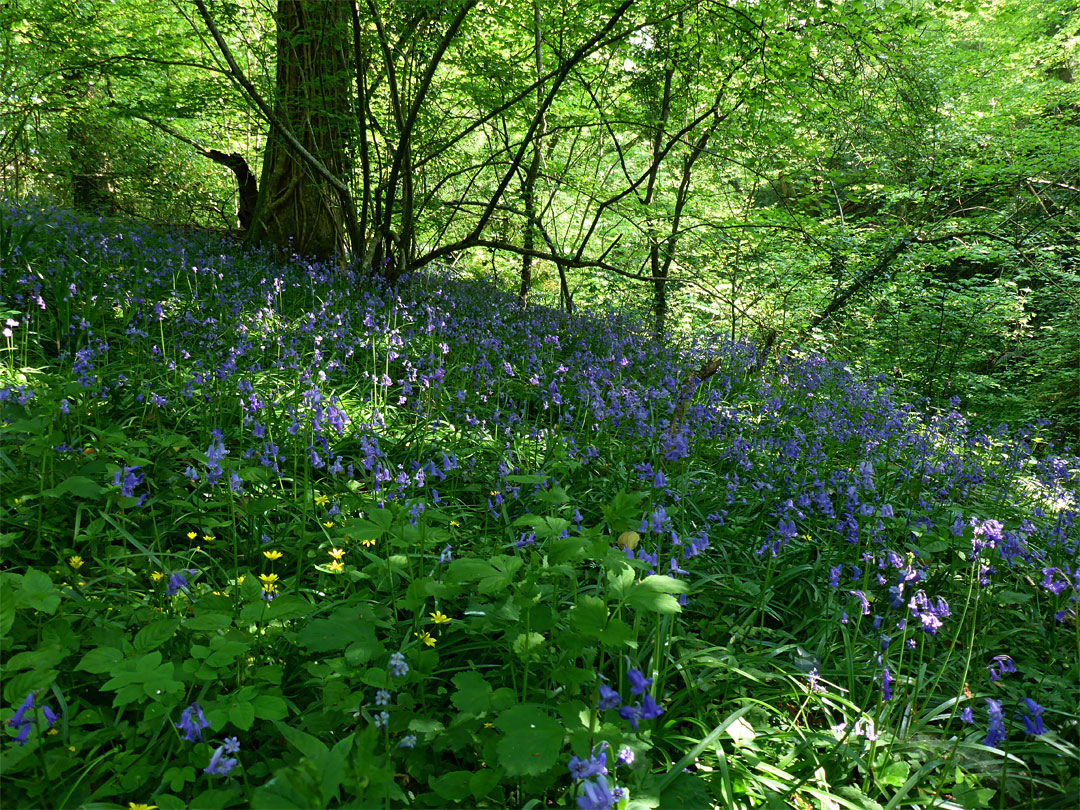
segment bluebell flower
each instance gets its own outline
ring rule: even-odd
[[[190,742],[203,741],[201,730],[210,726],[197,702],[193,702],[190,706],[183,710],[180,722],[173,725],[184,732],[183,739]]]
[[[840,577],[844,566],[841,564],[834,567],[830,567],[829,572],[829,586],[833,589],[838,589]]]
[[[654,719],[659,717],[664,713],[664,709],[656,703],[650,694],[645,694],[642,702],[641,715],[643,719]]]
[[[891,686],[895,679],[891,675],[887,667],[882,670],[882,684],[883,700],[891,700],[893,696]]]
[[[621,702],[621,698],[618,692],[603,684],[599,684],[599,690],[600,698],[597,705],[599,710],[617,708]]]
[[[638,706],[626,705],[619,708],[619,713],[620,717],[630,723],[633,729],[638,730],[641,717],[641,710]]]
[[[577,780],[583,780],[595,776],[607,775],[605,748],[607,743],[602,743],[598,746],[593,748],[590,756],[583,759],[576,756],[570,758],[568,768],[573,778]]]
[[[628,746],[624,746],[617,754],[616,759],[617,764],[623,766],[630,766],[634,761],[635,755],[632,749]]]
[[[963,709],[960,716],[963,723],[970,725],[974,723],[973,712],[972,708],[970,706]]]
[[[447,544],[443,549],[440,555],[439,559],[439,563],[443,565],[448,564],[452,559],[452,548],[450,544]]]
[[[41,708],[48,728],[52,728],[58,720],[58,715],[48,706],[46,705]]]
[[[34,707],[34,695],[32,691],[27,696],[21,705],[7,722],[10,728],[18,728],[30,722],[25,716],[28,711]]]
[[[990,698],[986,698],[987,708],[989,719],[989,723],[986,736],[984,740],[984,745],[991,747],[995,747],[1006,738],[1006,734],[1003,721],[1002,707],[998,702]]]
[[[627,674],[631,687],[631,693],[634,695],[641,695],[650,687],[653,681],[651,678],[645,678],[642,672],[636,669],[630,669]]]
[[[603,776],[597,776],[596,782],[583,782],[583,794],[576,799],[580,810],[609,810],[617,800],[610,790]]]
[[[1042,718],[1045,709],[1037,703],[1032,698],[1024,698],[1024,702],[1027,707],[1030,714],[1022,717],[1026,732],[1031,735],[1040,735],[1046,733]]]
[[[215,775],[226,776],[238,763],[237,758],[226,758],[226,745],[221,745],[216,748],[207,767],[203,771],[209,775]],[[237,743],[237,751],[239,747]]]

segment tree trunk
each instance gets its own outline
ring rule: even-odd
[[[346,69],[345,48],[349,40],[348,6],[333,0],[278,0],[276,15],[277,33],[277,57],[275,115],[334,176],[345,177],[349,75]],[[323,259],[344,251],[344,229],[339,197],[324,178],[318,176],[297,156],[276,128],[272,128],[267,144],[250,235],[253,240],[266,240],[295,253]]]
[[[527,253],[535,248],[536,240],[536,219],[535,188],[541,164],[541,154],[542,142],[546,127],[546,119],[541,112],[541,120],[534,139],[532,156],[524,181],[523,196],[526,218],[524,236],[524,244],[525,252],[522,257],[521,279],[519,297],[523,304],[526,303],[532,282],[532,272],[536,259]],[[537,80],[543,76],[542,35],[540,24],[540,13],[539,0],[534,0],[533,6],[534,22],[534,57]],[[538,83],[536,91],[538,110],[543,102],[543,83]]]

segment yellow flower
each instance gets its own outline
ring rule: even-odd
[[[156,571],[151,572],[150,577],[153,582],[159,582],[165,578],[163,572],[154,570]]]
[[[344,564],[340,560],[336,560],[326,566],[328,570],[335,573],[340,572],[344,569]]]
[[[68,561],[69,565],[76,571],[80,569],[84,565],[84,561],[81,557],[76,555],[69,558]]]
[[[460,527],[460,523],[456,521],[452,520],[451,520],[449,524],[452,527]]]
[[[333,527],[335,522],[331,521],[326,521],[321,524],[326,528],[329,529]]]
[[[321,495],[316,496],[314,500],[316,505],[321,507],[326,506],[329,502],[328,496],[320,494]]]
[[[75,746],[69,746],[68,749],[70,753],[75,753],[76,751],[77,750]]]
[[[437,611],[429,614],[434,624],[442,624],[447,623],[451,621],[450,617],[446,616],[442,612],[437,610]]]
[[[236,579],[237,584],[242,584],[244,581],[246,577],[242,575]]]
[[[198,536],[197,532],[193,531],[189,531],[187,534],[187,538],[192,541],[194,541],[197,537]]]
[[[263,592],[268,593],[275,593],[278,589],[276,584],[270,583],[265,583],[262,588]]]
[[[344,556],[345,552],[343,549],[337,548],[331,548],[327,553],[335,560],[340,560]]]
[[[58,735],[59,733],[58,729],[54,728],[47,730],[47,735],[52,736]]]
[[[376,544],[376,539],[372,538],[361,540],[361,544],[366,548],[370,548],[372,546]]]
[[[23,498],[15,498],[14,500],[14,504],[16,507],[20,507],[23,502]]]
[[[263,551],[263,556],[272,561],[279,559],[283,556],[282,552],[275,550],[269,551]]]
[[[215,540],[216,538],[212,535],[203,535],[202,539],[204,543],[205,542],[211,542]]]
[[[421,631],[414,634],[422,643],[430,647],[435,647],[436,641],[427,631]]]
[[[494,728],[494,724],[491,722],[486,722],[483,724],[483,728],[487,729]]]
[[[264,574],[257,576],[262,583],[264,588],[271,586],[278,581],[279,577],[276,573],[272,573],[268,574]]]
[[[129,802],[129,810],[157,810],[157,806],[144,804],[141,803]]]

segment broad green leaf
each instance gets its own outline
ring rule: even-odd
[[[155,649],[173,636],[180,625],[180,619],[164,619],[155,621],[144,627],[136,634],[133,644],[137,652],[148,652]]]
[[[472,772],[462,770],[453,771],[431,779],[428,784],[438,796],[449,801],[458,802],[471,795],[471,780]]]
[[[58,498],[68,495],[73,495],[86,498],[95,498],[106,489],[91,479],[84,476],[76,475],[67,478],[58,485],[42,492],[45,497]]]
[[[451,702],[459,711],[477,716],[481,715],[489,709],[491,703],[492,687],[477,671],[468,670],[455,675],[451,680],[457,690],[451,697]]]
[[[535,706],[517,705],[506,710],[497,717],[494,724],[505,734],[496,747],[500,763],[510,776],[538,775],[557,765],[563,745],[564,731],[562,725]]]
[[[20,589],[17,593],[17,605],[41,611],[48,614],[54,613],[59,606],[61,599],[60,594],[47,574],[35,569],[30,569],[23,575]]]
[[[101,674],[112,671],[124,658],[123,653],[118,649],[111,647],[98,647],[87,652],[75,667],[77,671],[85,671],[95,674]]]

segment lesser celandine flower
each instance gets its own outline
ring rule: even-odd
[[[343,549],[337,548],[331,548],[328,552],[329,556],[336,560],[340,560],[344,556],[345,552]]]
[[[430,647],[434,647],[437,641],[426,631],[415,632],[414,634],[422,643]]]
[[[451,621],[450,617],[446,616],[442,612],[438,610],[432,613],[429,613],[433,623],[437,625],[447,623]]]
[[[326,566],[328,571],[336,573],[340,572],[344,570],[344,563],[339,560],[335,560]]]
[[[317,506],[324,507],[329,503],[329,497],[325,495],[320,494],[314,498],[314,501]]]
[[[163,572],[155,570],[156,571],[151,572],[150,577],[153,582],[159,582],[165,578]]]
[[[84,560],[80,556],[76,555],[69,558],[68,562],[72,569],[79,570],[84,564]]]
[[[281,551],[275,550],[269,551],[263,551],[263,556],[269,560],[274,561],[280,559],[283,555]]]
[[[128,810],[157,810],[158,806],[145,804],[143,803],[129,802]]]
[[[192,541],[194,541],[198,536],[197,532],[193,531],[189,531],[187,534],[187,538]]]
[[[258,577],[265,589],[272,590],[275,586],[280,577],[275,573],[271,573],[267,574],[260,574]]]

